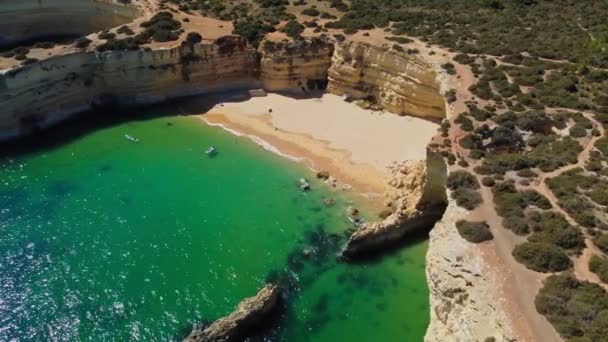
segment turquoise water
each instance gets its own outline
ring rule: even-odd
[[[428,323],[428,292],[423,274],[426,245],[422,238],[382,257],[353,264],[342,263],[335,258],[350,226],[343,213],[352,199],[340,193],[334,193],[313,180],[313,192],[301,193],[295,184],[299,177],[315,178],[307,169],[267,152],[246,139],[235,137],[217,128],[208,127],[191,117],[156,117],[149,109],[147,118],[126,122],[103,118],[68,124],[34,139],[32,148],[19,149],[1,144],[0,171],[0,340],[44,341],[173,341],[186,337],[194,323],[209,322],[229,313],[242,298],[252,296],[270,279],[288,286],[285,307],[272,329],[265,330],[251,340],[284,341],[421,341]],[[213,159],[201,153],[212,144],[221,151]],[[327,208],[322,201],[329,197],[337,199],[335,205]],[[139,144],[125,140],[125,133],[140,138]]]

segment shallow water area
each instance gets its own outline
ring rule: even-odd
[[[209,322],[229,313],[241,299],[252,296],[270,279],[289,285],[285,307],[275,325],[251,340],[296,341],[421,341],[428,323],[428,294],[424,274],[425,241],[420,237],[400,249],[370,261],[346,264],[336,260],[347,230],[353,228],[343,213],[354,199],[346,193],[333,192],[315,180],[310,170],[266,151],[245,138],[236,137],[218,128],[205,126],[196,118],[176,116],[157,117],[147,109],[140,120],[105,124],[105,118],[87,119],[89,126],[95,126],[95,120],[104,121],[97,129],[74,128],[78,123],[65,124],[40,138],[36,145],[49,146],[25,152],[9,151],[7,146],[2,147],[0,177],[0,340],[122,340],[171,341],[185,338],[194,323]],[[303,176],[312,181],[312,192],[300,192],[296,181]],[[212,145],[219,151],[214,157],[203,152]],[[327,208],[324,203],[325,198],[335,198],[336,204]],[[125,134],[138,139],[136,143],[125,138]]]

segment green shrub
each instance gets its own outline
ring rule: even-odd
[[[314,8],[307,8],[301,12],[301,14],[314,17],[319,16],[321,13],[318,9]]]
[[[483,177],[481,182],[484,186],[489,187],[493,187],[495,185],[495,181],[494,178],[486,176],[487,177]]]
[[[595,245],[599,248],[605,253],[608,253],[608,232],[607,234],[603,234],[598,237],[594,240]]]
[[[462,130],[469,132],[474,130],[474,126],[472,121],[463,113],[462,113],[453,121],[458,124],[459,124]]]
[[[565,340],[574,341],[605,341],[608,334],[608,293],[599,285],[579,280],[568,274],[552,275],[546,279],[543,287],[536,296],[535,303],[537,311],[547,318]]]
[[[89,39],[85,37],[80,37],[82,38],[78,38],[75,42],[75,46],[78,48],[85,48],[89,46],[92,41]]]
[[[517,172],[517,174],[519,177],[530,178],[534,178],[538,177],[538,174],[535,172],[529,169],[522,169]]]
[[[538,272],[544,272],[542,273],[564,271],[572,266],[572,262],[562,249],[551,244],[547,243],[525,242],[513,248],[513,255],[517,261],[523,264],[528,268]]]
[[[98,34],[98,38],[102,40],[107,40],[114,39],[116,36],[116,34],[106,31],[104,31]]]
[[[472,210],[476,208],[476,207],[483,202],[481,195],[476,191],[471,189],[465,188],[460,188],[453,191],[452,196],[455,200],[458,206],[462,207],[468,210]]]
[[[480,188],[479,183],[476,177],[470,173],[464,170],[458,170],[450,173],[447,179],[447,186],[449,189],[454,190],[461,188],[478,189]]]
[[[290,21],[286,23],[282,30],[286,35],[294,39],[295,39],[299,38],[301,34],[304,30],[304,26],[297,21],[295,20],[290,20]]]
[[[529,237],[529,241],[534,242],[544,242],[553,244],[564,249],[576,251],[582,251],[585,247],[585,240],[583,235],[579,229],[569,224],[567,220],[560,214],[552,211],[544,212],[534,211],[526,214],[526,223],[534,233]]]
[[[187,34],[186,41],[193,44],[200,43],[202,40],[203,39],[201,35],[197,32],[190,32]]]
[[[515,234],[524,236],[530,234],[530,228],[527,223],[525,218],[521,216],[512,215],[504,218],[502,222],[504,227],[510,230]]]
[[[412,39],[406,37],[392,36],[388,36],[390,37],[385,37],[386,40],[388,40],[396,42],[400,44],[406,44],[414,42]]]
[[[124,25],[117,29],[117,33],[121,34],[130,35],[128,36],[134,35],[134,31],[128,26],[126,25]]]
[[[234,26],[233,33],[245,37],[251,44],[257,45],[263,38],[267,33],[276,31],[275,30],[274,26],[265,23],[258,19],[245,18],[238,20],[233,23]]]
[[[462,238],[472,243],[479,243],[493,239],[493,236],[486,222],[474,222],[461,220],[456,223],[457,229]]]
[[[608,258],[599,256],[594,254],[589,261],[589,270],[594,273],[597,274],[601,281],[608,284]]]

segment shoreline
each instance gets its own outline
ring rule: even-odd
[[[378,213],[386,208],[386,200],[390,190],[391,175],[388,169],[396,162],[417,162],[426,159],[426,146],[436,132],[437,124],[426,120],[409,117],[401,117],[391,113],[364,109],[336,95],[330,94],[304,99],[271,93],[262,97],[243,97],[239,94],[226,94],[213,97],[213,104],[206,112],[192,113],[209,126],[219,127],[234,135],[246,137],[266,150],[304,165],[314,172],[326,171],[337,181],[325,183],[336,191],[352,191]],[[201,100],[209,103],[209,98]],[[348,121],[349,125],[341,124]]]
[[[384,208],[384,201],[385,192],[384,185],[379,187],[380,183],[373,184],[355,178],[341,171],[339,167],[331,165],[333,161],[328,158],[311,153],[302,147],[285,140],[270,136],[265,135],[260,132],[231,121],[222,114],[202,114],[197,117],[202,123],[212,127],[219,128],[238,137],[245,138],[269,152],[299,164],[310,170],[313,174],[322,171],[328,171],[331,177],[337,178],[334,185],[328,182],[324,182],[331,191],[342,192],[347,192],[357,198],[372,214],[376,214]],[[347,151],[333,150],[338,154],[347,154]]]

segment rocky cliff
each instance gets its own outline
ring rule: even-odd
[[[78,52],[51,58],[32,64],[0,72],[0,101],[3,109],[0,115],[0,130],[2,138],[14,137],[59,121],[73,114],[105,105],[132,105],[158,102],[175,97],[216,91],[258,87],[258,61],[256,52],[242,37],[227,36],[206,44],[186,44],[168,49],[107,52]]]
[[[251,330],[255,330],[273,311],[276,307],[280,299],[280,289],[275,285],[269,284],[259,291],[256,296],[243,300],[231,314],[214,322],[208,327],[202,330],[194,329],[184,342],[218,342],[241,341]]]
[[[335,43],[324,39],[314,39],[289,43],[264,43],[258,52],[238,36],[226,36],[209,43],[197,44],[185,44],[171,48],[150,48],[133,51],[116,51],[100,53],[89,51],[74,52],[48,58],[32,64],[0,71],[0,102],[4,108],[0,115],[0,140],[11,138],[60,121],[76,113],[86,111],[104,105],[131,105],[151,103],[177,97],[223,90],[249,89],[262,87],[270,91],[303,92],[326,88],[335,94],[348,94],[356,98],[377,97],[380,104],[390,111],[432,118],[443,117],[443,101],[434,78],[434,71],[416,58],[360,43]]]
[[[490,269],[480,245],[470,243],[463,239],[457,231],[455,223],[465,215],[466,211],[450,200],[445,213],[430,232],[429,247],[426,258],[426,273],[430,294],[431,320],[425,338],[426,342],[510,341],[518,341],[512,330],[513,325],[505,313],[504,302],[499,299],[503,297],[498,291],[499,285],[505,280],[498,274]]]
[[[445,183],[447,175],[446,165],[441,155],[428,149],[426,161],[414,163],[403,162],[395,164],[389,168],[390,176],[389,187],[386,192],[388,205],[393,209],[393,213],[381,222],[367,223],[360,226],[350,237],[342,252],[342,256],[349,258],[354,258],[401,241],[407,234],[419,229],[430,229],[442,216],[445,209],[446,198],[445,191]]]
[[[325,89],[327,84],[327,73],[331,63],[331,58],[334,48],[334,44],[328,40],[316,38],[287,43],[266,41],[260,49],[261,58],[260,63],[260,77],[265,89],[269,91],[281,91],[302,92]]]
[[[36,38],[48,38],[67,36],[82,36],[105,29],[107,29],[130,22],[139,14],[134,7],[121,5],[111,0],[20,0],[18,1],[3,1],[0,13],[0,47],[10,46]],[[52,27],[52,34],[48,29]]]
[[[438,119],[445,118],[445,111],[444,100],[440,93],[440,86],[436,78],[436,72],[432,66],[416,55],[411,55],[364,43],[345,42],[336,44],[329,73],[329,80],[328,91],[340,95],[348,95],[355,99],[367,99],[376,103],[388,111],[399,114]]]

